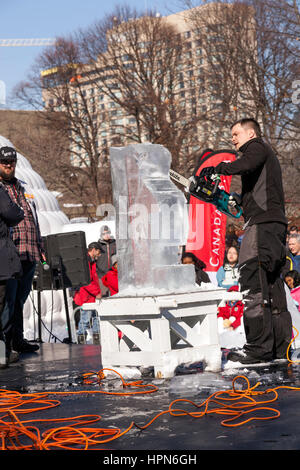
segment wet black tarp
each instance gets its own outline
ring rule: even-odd
[[[300,446],[300,390],[278,389],[278,399],[271,405],[280,411],[280,417],[272,420],[252,421],[238,428],[223,427],[221,423],[225,416],[208,415],[198,419],[190,416],[177,417],[166,414],[160,417],[144,431],[134,428],[123,436],[101,447],[109,453],[120,451],[138,452],[144,450],[147,454],[151,451],[162,452],[166,451],[192,453],[207,450],[247,450],[298,450]],[[14,390],[24,393],[41,392],[99,390],[99,383],[83,384],[83,373],[99,371],[102,367],[100,345],[56,344],[42,343],[37,353],[22,355],[20,361],[0,371],[0,388],[7,390]],[[160,380],[152,378],[150,370],[143,378],[144,384],[153,383],[159,388],[155,393],[143,395],[123,396],[100,394],[84,394],[59,396],[60,406],[49,410],[35,412],[26,419],[49,418],[62,418],[90,414],[100,414],[102,418],[100,422],[92,425],[106,428],[115,427],[125,431],[132,421],[140,425],[144,425],[160,412],[167,409],[174,398],[184,398],[184,391],[177,392],[171,379]],[[237,375],[248,377],[252,387],[260,379],[262,390],[279,386],[300,388],[300,365],[282,362],[253,368],[248,367],[212,374],[212,391],[218,375],[221,381],[218,386],[222,389],[222,380],[225,387],[230,388],[232,379]],[[188,371],[199,377],[200,387],[196,394],[192,389],[188,398],[199,404],[211,391],[207,384],[208,374],[203,372],[199,366],[195,372]],[[116,375],[116,379],[104,380],[101,386],[105,391],[120,391],[124,390],[120,379]],[[193,374],[185,374],[183,369],[178,369],[184,381]],[[52,426],[47,423],[41,423],[41,431]],[[201,378],[205,378],[205,386],[201,392]]]

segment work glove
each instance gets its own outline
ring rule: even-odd
[[[187,179],[189,180],[190,184],[189,188],[185,188],[185,191],[189,192],[193,192],[195,189],[197,185],[197,181],[198,177],[196,176],[191,176],[191,177]]]
[[[215,167],[206,167],[208,168],[204,168],[200,173],[199,179],[203,179],[204,176],[207,179],[209,179],[214,182],[219,179],[219,176],[216,172],[216,171]]]
[[[236,206],[241,204],[241,196],[234,192],[232,193],[230,193],[230,195],[228,199],[228,204],[231,208],[235,208]]]
[[[216,174],[215,167],[211,166],[212,167],[207,167],[201,170],[200,175],[200,177],[205,177],[203,176],[210,177],[211,177],[215,175]],[[211,178],[214,179],[216,178]]]

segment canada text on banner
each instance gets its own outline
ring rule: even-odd
[[[189,202],[189,232],[185,251],[193,253],[206,264],[206,271],[211,272],[216,272],[223,263],[225,248],[226,222],[227,216],[221,212],[212,204],[204,202],[191,195]],[[199,176],[202,169],[211,166],[215,166],[222,162],[231,162],[235,160],[237,156],[236,152],[229,150],[221,150],[215,151],[208,149],[203,152],[195,169],[194,175]],[[232,177],[221,175],[221,180],[219,188],[229,192]]]

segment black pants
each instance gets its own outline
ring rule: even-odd
[[[288,311],[284,283],[280,276],[281,270],[286,258],[285,244],[286,236],[286,228],[284,224],[272,222],[248,226],[245,231],[241,246],[239,258],[240,279],[241,290],[244,294],[245,307],[243,316],[246,339],[245,350],[253,357],[267,360],[286,357],[286,351],[292,337],[292,325],[291,316]]]
[[[0,281],[0,340],[4,340],[3,330],[2,319],[2,314],[4,309],[5,303],[6,282],[6,280],[4,281]]]
[[[23,309],[26,301],[31,290],[33,278],[34,276],[36,263],[29,261],[21,261],[23,272],[22,277],[18,279],[9,279],[7,282],[5,308],[3,312],[3,316],[5,319],[4,331],[5,335],[7,348],[18,346],[24,340],[23,331]]]

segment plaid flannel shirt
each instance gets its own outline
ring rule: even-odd
[[[41,253],[43,250],[39,226],[34,202],[29,202],[26,197],[24,189],[20,181],[14,178],[10,181],[5,181],[4,184],[12,200],[22,208],[24,212],[24,219],[17,225],[12,228],[12,239],[17,249],[21,260],[37,261],[40,261]]]

